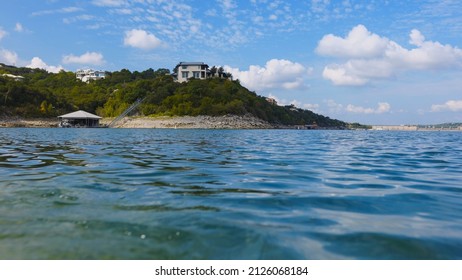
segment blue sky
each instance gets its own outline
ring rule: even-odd
[[[318,0],[296,1],[272,0],[223,0],[219,1],[165,0],[91,0],[87,1],[53,0],[22,0],[18,1],[4,1],[0,10],[0,62],[11,65],[43,68],[53,72],[63,69],[71,71],[87,67],[101,70],[114,71],[125,68],[131,71],[162,68],[172,69],[179,61],[199,61],[224,67],[245,86],[261,95],[275,98],[281,104],[290,104],[345,121],[369,124],[430,124],[446,122],[462,122],[462,0],[387,1],[383,0]]]

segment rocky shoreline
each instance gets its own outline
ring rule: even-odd
[[[253,116],[249,115],[242,116],[230,115],[223,116],[185,116],[177,117],[179,116],[170,117],[166,116],[156,117],[127,117],[120,121],[115,127],[120,128],[167,128],[190,129],[265,129],[280,128],[276,126]],[[12,127],[49,128],[58,126],[58,119],[34,119],[12,118],[0,118],[0,127]],[[113,120],[110,118],[105,118],[101,120],[101,125],[106,125],[108,124]]]
[[[180,128],[193,129],[266,129],[275,128],[274,125],[252,116],[246,116],[226,115],[217,117],[209,116],[202,116],[162,117],[150,118],[142,117],[128,118],[121,121],[116,127],[125,128],[175,128],[182,129]]]
[[[58,120],[56,119],[42,119],[44,118],[36,119],[38,118],[30,119],[20,118],[14,117],[16,118],[0,118],[0,127],[16,127],[37,128],[43,128],[58,127]]]

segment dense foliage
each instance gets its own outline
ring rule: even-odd
[[[192,79],[187,83],[175,83],[168,69],[148,70],[141,72],[131,72],[125,69],[106,74],[106,79],[85,83],[76,79],[74,73],[62,71],[56,75],[39,69],[19,68],[0,64],[0,112],[0,116],[41,117],[53,117],[79,109],[98,114],[104,117],[116,117],[138,99],[145,98],[138,111],[142,115],[189,115],[193,116],[202,115],[216,116],[230,114],[238,115],[251,114],[269,122],[290,125],[315,124],[326,127],[346,127],[346,123],[316,114],[311,111],[299,109],[292,106],[280,106],[269,103],[262,97],[240,85],[239,81],[216,78],[204,80],[196,80]],[[19,81],[1,75],[6,73],[21,76],[25,78]]]

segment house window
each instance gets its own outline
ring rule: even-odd
[[[187,79],[189,75],[189,72],[185,71],[183,71],[182,74],[182,78]]]
[[[193,71],[193,77],[196,78],[200,78],[200,72],[198,71]]]
[[[183,65],[182,68],[183,69],[187,69],[187,66]]]

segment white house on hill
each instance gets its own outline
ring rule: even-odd
[[[13,79],[16,81],[23,81],[24,79],[24,77],[22,76],[18,76],[10,74],[1,74],[1,76]]]
[[[76,78],[84,82],[88,82],[87,83],[92,80],[97,80],[104,79],[105,77],[105,73],[106,72],[97,70],[89,69],[78,69],[76,73]]]
[[[176,81],[180,82],[184,82],[189,80],[190,78],[201,79],[205,79],[210,75],[209,66],[206,64],[202,62],[181,62],[174,67],[174,71],[173,75]]]
[[[224,71],[223,67],[213,66],[210,70],[208,65],[202,62],[181,62],[175,66],[174,70],[172,75],[177,82],[185,82],[192,78],[196,79],[200,79],[215,78],[213,77],[228,79],[232,80],[232,75]]]

